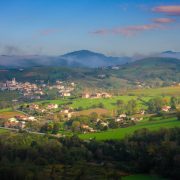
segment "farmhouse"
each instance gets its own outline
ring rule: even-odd
[[[58,108],[58,104],[50,104],[46,107],[49,109],[57,109]]]
[[[110,69],[115,70],[119,70],[119,67],[118,66],[114,66]]]
[[[107,122],[101,122],[101,124],[104,128],[105,127],[107,126],[107,128],[109,123]]]
[[[91,99],[95,98],[93,99],[100,98],[108,98],[112,97],[109,93],[103,92],[99,92],[97,93],[91,93],[93,94],[86,93],[82,94],[82,98],[93,98]]]
[[[27,120],[32,121],[36,121],[35,117],[33,116],[31,116],[27,118],[29,119]]]
[[[9,120],[4,123],[4,127],[9,128],[17,128],[20,129],[18,128],[22,129],[25,128],[25,122],[23,121],[19,121],[15,118],[9,118],[11,119],[7,119]]]
[[[61,92],[61,96],[66,97],[72,96],[71,95],[71,93],[69,92]]]
[[[83,95],[82,93],[82,98],[90,98],[90,94],[88,93],[84,93]]]
[[[125,114],[121,114],[120,113],[119,118],[126,118],[128,116]]]
[[[101,92],[101,97],[104,98],[108,98],[112,97],[109,93],[103,92],[102,94]]]
[[[167,112],[172,108],[169,106],[163,106],[161,110],[165,112]]]
[[[87,125],[83,124],[82,126],[81,124],[81,128],[89,132],[93,132],[97,131]]]
[[[39,109],[39,105],[37,104],[32,104],[28,107],[33,110],[38,110]]]

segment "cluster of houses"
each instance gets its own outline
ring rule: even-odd
[[[31,111],[35,111],[41,113],[50,112],[50,110],[53,110],[58,109],[59,105],[58,107],[58,104],[49,104],[46,106],[41,106],[38,104],[33,103],[29,105],[28,109]]]
[[[81,129],[82,129],[84,133],[89,132],[96,132],[96,130],[95,130],[91,127],[89,125],[83,124],[81,125]]]
[[[143,120],[143,117],[129,117],[125,114],[120,114],[115,120],[115,122],[122,124],[127,124],[128,123],[127,120],[129,121],[136,122]]]
[[[72,90],[73,92],[75,88],[75,84],[76,83],[72,82],[67,85],[66,85],[61,81],[57,80],[55,85],[51,86],[49,86],[50,91],[52,89],[57,89],[60,96],[64,97],[68,97],[71,96]]]
[[[46,94],[43,92],[42,87],[41,87],[36,84],[28,82],[23,83],[21,82],[17,82],[15,78],[14,77],[11,81],[7,81],[4,83],[0,83],[0,90],[18,91],[23,95],[23,97],[30,99],[40,99],[41,97],[42,96]]]
[[[112,97],[112,95],[108,93],[104,92],[100,92],[96,93],[86,93],[82,94],[82,98],[88,98],[86,99],[90,98],[94,99],[99,98],[108,98]]]
[[[64,118],[68,120],[72,117],[73,113],[74,113],[72,108],[66,108],[62,110],[61,109],[60,113]]]
[[[62,82],[58,80],[55,85],[48,85],[44,83],[42,84],[43,83],[36,84],[28,82],[23,83],[21,82],[17,82],[15,78],[14,77],[11,81],[7,81],[3,83],[4,82],[0,82],[0,90],[19,91],[23,96],[24,97],[30,99],[41,99],[42,96],[46,95],[45,91],[43,90],[46,88],[51,90],[52,89],[57,89],[59,93],[59,95],[63,97],[67,97],[71,96],[71,92],[74,91],[75,87],[75,83],[73,82],[69,83],[67,86]]]
[[[26,123],[29,122],[33,122],[38,120],[33,116],[16,116],[11,118],[10,118],[4,122],[4,127],[8,128],[23,129],[26,127]]]
[[[136,81],[135,84],[136,84],[136,88],[140,89],[141,88],[151,88],[143,82],[139,81]]]
[[[72,117],[73,113],[73,109],[71,108],[63,108],[62,110],[58,111],[59,105],[57,104],[49,104],[46,106],[42,106],[38,104],[33,103],[29,105],[28,110],[33,111],[39,112],[40,113],[51,114],[55,111],[54,110],[60,114],[64,119],[70,119]]]

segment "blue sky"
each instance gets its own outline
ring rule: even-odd
[[[179,0],[93,0],[0,0],[0,54],[33,54],[58,55],[75,50],[86,49],[103,53],[110,55],[126,55],[147,54],[169,50],[180,51],[180,4]]]

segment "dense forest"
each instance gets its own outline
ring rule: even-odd
[[[144,129],[137,131],[131,136],[126,137],[125,139],[116,141],[112,140],[106,141],[97,141],[94,139],[86,141],[80,140],[77,136],[62,138],[55,138],[49,135],[44,136],[28,134],[27,132],[15,133],[2,133],[0,136],[0,174],[1,180],[13,179],[17,180],[22,179],[92,179],[120,179],[122,176],[130,174],[139,173],[154,174],[171,179],[178,179],[180,176],[180,128],[175,128],[171,129],[162,129],[156,132],[151,132],[146,129]]]

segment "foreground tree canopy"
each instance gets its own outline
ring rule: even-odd
[[[157,132],[151,132],[146,129],[134,132],[133,136],[125,138],[124,140],[114,141],[96,141],[95,139],[90,141],[83,141],[75,136],[68,138],[59,138],[59,139],[47,136],[40,136],[23,133],[2,133],[0,136],[0,173],[1,179],[59,179],[63,178],[70,179],[74,178],[77,179],[88,179],[97,178],[106,179],[111,177],[115,179],[127,174],[138,173],[151,173],[170,178],[178,178],[180,175],[180,128],[176,128],[172,129],[162,129]]]

